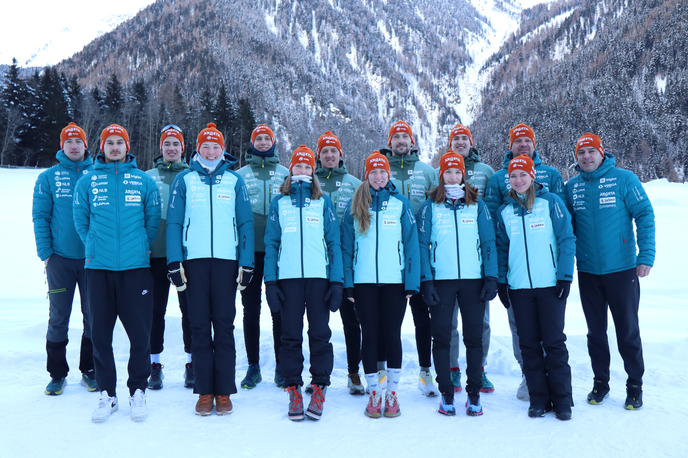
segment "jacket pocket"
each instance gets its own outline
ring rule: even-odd
[[[553,267],[556,271],[557,266],[556,265],[555,257],[553,252],[553,248],[551,244],[549,246],[550,250]]]
[[[329,261],[328,254],[327,246],[325,241],[323,238],[322,242],[323,246],[323,250],[325,262],[325,265],[329,265]]]
[[[190,226],[190,217],[187,221],[185,234],[184,235],[184,242],[187,242],[188,240],[188,234]]]
[[[358,246],[358,242],[355,243],[354,257],[353,266],[357,265]]]
[[[401,241],[398,241],[398,262],[400,267],[403,266],[402,259],[402,255],[401,251],[402,247],[401,245]]]

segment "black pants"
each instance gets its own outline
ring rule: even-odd
[[[60,379],[67,376],[69,369],[66,357],[66,349],[68,342],[68,330],[74,295],[78,284],[81,302],[81,309],[83,317],[83,330],[80,348],[80,359],[79,370],[84,373],[94,369],[93,358],[93,348],[91,340],[91,333],[90,310],[88,305],[87,282],[87,277],[84,265],[84,259],[68,259],[53,253],[49,259],[46,269],[50,303],[48,328],[46,336],[47,369],[52,378]]]
[[[364,373],[369,374],[377,372],[378,349],[378,340],[383,339],[386,344],[387,368],[401,369],[402,360],[401,327],[406,309],[406,299],[403,284],[395,284],[379,285],[358,283],[354,287],[355,311],[361,326],[362,338],[362,345],[361,350]]]
[[[244,338],[248,362],[250,364],[259,364],[260,336],[260,325],[261,297],[263,278],[265,252],[255,252],[255,265],[253,277],[248,286],[241,292],[243,308],[243,324]],[[281,312],[271,313],[274,348],[276,363],[280,363],[279,353],[281,345],[282,323]]]
[[[358,373],[359,365],[361,358],[361,331],[360,326],[353,303],[343,296],[339,312],[343,326],[347,358],[347,366],[349,375]]]
[[[100,390],[106,390],[110,396],[115,396],[117,379],[115,362],[113,352],[113,332],[117,317],[121,322],[130,341],[130,353],[128,365],[129,377],[127,383],[131,396],[138,388],[145,392],[147,385],[147,380],[150,375],[150,333],[152,320],[153,304],[152,290],[153,282],[148,268],[120,271],[87,269],[89,302],[91,311],[93,344],[96,381]]]
[[[485,303],[480,301],[480,295],[484,282],[481,278],[468,280],[443,280],[433,281],[440,299],[440,305],[430,307],[433,344],[433,354],[439,389],[442,393],[453,393],[454,387],[450,375],[450,346],[452,326],[452,318],[457,299],[462,320],[463,338],[466,349],[467,371],[467,379],[466,390],[470,393],[478,393],[482,385],[481,379],[482,365],[482,342],[483,320],[485,312]]]
[[[588,328],[588,348],[595,380],[610,381],[610,353],[607,335],[608,319],[608,308],[611,312],[615,326],[619,353],[623,359],[625,369],[628,375],[627,385],[641,385],[644,372],[644,364],[639,326],[639,315],[640,287],[635,268],[634,269],[603,275],[596,275],[580,272],[578,274],[581,301]]]
[[[202,395],[212,394],[217,395],[230,395],[237,392],[235,380],[235,368],[236,356],[234,336],[235,300],[237,284],[238,262],[212,258],[184,260],[185,271],[187,279],[187,298],[189,302],[189,317],[192,334],[192,343],[191,347],[195,378],[194,393]]]
[[[431,367],[432,334],[430,312],[429,307],[422,298],[420,293],[410,297],[410,306],[415,327],[415,334],[419,363],[419,367]]]
[[[169,294],[169,289],[171,284],[167,276],[167,262],[166,258],[150,258],[151,269],[150,269],[153,280],[153,298],[154,302],[153,311],[153,319],[151,333],[151,354],[159,354],[163,352],[164,344],[165,317]],[[191,333],[188,315],[188,304],[185,291],[177,292],[182,318],[182,327],[184,350],[187,353],[191,353]]]
[[[324,297],[329,288],[329,280],[316,278],[279,280],[278,284],[285,298],[282,308],[282,344],[280,351],[281,370],[287,386],[303,386],[302,374],[304,359],[302,350],[303,338],[303,318],[305,313],[308,320],[308,335],[310,355],[310,371],[312,378],[312,383],[329,386],[331,373],[333,368],[333,348],[330,341],[331,335],[329,324],[330,311]]]
[[[555,410],[560,407],[573,405],[570,367],[568,363],[568,354],[564,329],[566,300],[556,298],[556,287],[509,290],[509,293],[518,331],[520,347],[523,360],[523,370],[529,391],[531,405],[548,406],[550,402],[554,405]]]

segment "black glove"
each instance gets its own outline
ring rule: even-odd
[[[186,284],[187,280],[184,273],[184,269],[181,262],[172,262],[168,264],[168,272],[167,276],[170,282],[176,287],[177,291],[184,291],[186,288]]]
[[[556,294],[559,299],[561,299],[566,300],[569,294],[571,285],[571,281],[562,280],[558,280],[556,284]]]
[[[240,267],[239,270],[237,280],[236,278],[237,284],[237,289],[242,292],[248,285],[252,279],[253,275],[253,268],[249,267]]]
[[[266,296],[268,303],[270,309],[272,313],[276,313],[280,312],[283,302],[285,298],[276,281],[265,282],[266,292]]]
[[[484,285],[481,292],[480,297],[481,302],[488,302],[492,300],[497,296],[498,290],[498,285],[496,277],[487,276],[484,280]]]
[[[421,293],[422,297],[426,304],[432,306],[440,304],[440,299],[438,294],[434,286],[433,281],[425,281],[421,283]]]
[[[344,288],[344,296],[348,299],[353,299],[354,297],[354,288]]]
[[[343,291],[343,283],[339,282],[330,282],[330,287],[324,298],[327,303],[328,301],[328,306],[331,312],[335,312],[340,309],[342,297]]]
[[[500,283],[498,285],[498,295],[500,299],[500,300],[507,310],[510,306],[510,301],[508,293],[508,288],[506,284]]]

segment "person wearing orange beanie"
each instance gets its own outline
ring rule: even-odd
[[[79,368],[82,373],[81,383],[90,391],[97,390],[93,362],[93,351],[87,291],[84,244],[76,232],[73,215],[73,196],[77,181],[92,168],[93,161],[89,155],[87,137],[83,129],[72,122],[60,132],[60,149],[56,155],[58,163],[40,174],[36,182],[33,195],[33,223],[38,257],[44,262],[49,290],[49,315],[46,339],[47,367],[51,379],[44,392],[49,395],[59,395],[63,393],[69,369],[66,356],[66,349],[68,342],[69,318],[72,311],[74,291],[78,283],[83,317],[83,331],[80,341],[80,363]],[[57,293],[62,290],[69,292]]]
[[[535,181],[560,198],[565,200],[564,182],[560,173],[556,168],[543,164],[539,155],[535,148],[537,144],[534,130],[526,124],[520,123],[509,130],[509,149],[504,156],[503,168],[495,173],[490,179],[488,183],[484,200],[487,205],[494,220],[496,221],[497,211],[504,202],[506,196],[511,189],[508,177],[508,169],[510,161],[515,158],[524,155],[532,160],[535,177]],[[512,339],[512,347],[515,358],[523,369],[520,347],[518,341],[518,335],[512,309],[510,308],[505,288],[500,286],[499,299],[507,309]],[[517,391],[517,398],[525,401],[529,399],[528,391],[525,376],[523,376]]]
[[[368,417],[397,417],[401,414],[397,396],[402,367],[401,328],[408,298],[418,292],[420,276],[418,236],[415,220],[409,200],[401,194],[390,180],[390,165],[386,156],[375,150],[365,161],[365,181],[358,188],[344,213],[342,224],[342,254],[345,276],[344,280],[345,296],[355,307],[362,333],[361,351],[365,376],[371,396],[364,412]],[[385,340],[387,361],[386,384],[381,384],[378,369],[378,342],[381,338]],[[382,391],[386,391],[383,404]]]
[[[330,313],[338,310],[342,301],[343,279],[339,227],[331,199],[321,192],[317,178],[313,174],[315,166],[315,153],[304,144],[294,150],[289,167],[290,173],[280,189],[281,195],[272,199],[265,236],[265,282],[267,303],[274,312],[282,311],[282,345],[280,349],[280,363],[289,397],[288,418],[293,421],[303,420],[305,416],[312,420],[319,420],[323,413],[326,388],[329,384],[333,366],[333,351],[329,321]],[[310,386],[311,400],[305,411],[301,392],[303,365],[303,332],[304,312],[308,318],[311,380]]]
[[[380,149],[380,153],[386,156],[389,162],[390,172],[390,180],[401,194],[409,199],[414,215],[426,199],[426,193],[438,184],[438,175],[432,166],[420,160],[420,153],[411,126],[405,121],[394,122],[388,131],[387,147]],[[430,369],[432,361],[431,356],[431,347],[432,343],[430,315],[428,305],[423,302],[421,295],[417,294],[411,297],[410,304],[416,330],[415,334],[420,370],[418,385],[419,389],[427,396],[437,396],[439,392],[433,381]],[[384,370],[384,362],[380,360],[379,365],[380,371]]]
[[[341,224],[345,210],[352,198],[361,181],[349,173],[344,161],[343,149],[339,139],[332,131],[327,131],[318,138],[316,153],[317,157],[315,174],[320,184],[322,192],[330,197],[334,205],[338,221]],[[360,327],[353,304],[349,301],[343,300],[339,311],[342,322],[346,347],[348,373],[347,386],[351,395],[365,395],[365,390],[358,373],[361,357],[361,351],[360,347],[361,333]]]
[[[280,186],[289,175],[289,170],[280,164],[276,148],[276,137],[272,129],[264,124],[260,124],[251,132],[251,143],[244,157],[246,164],[236,172],[245,180],[250,199],[254,218],[255,260],[254,276],[248,286],[241,291],[243,311],[243,330],[248,366],[246,374],[240,383],[241,388],[252,389],[262,381],[260,362],[260,316],[263,303],[261,298],[263,289],[265,254],[264,238],[267,225],[268,213],[272,199],[280,195]],[[275,363],[274,382],[277,387],[284,388],[285,384],[281,369],[279,353],[281,346],[282,324],[280,312],[273,312],[268,309],[271,313],[273,344]]]
[[[632,410],[643,408],[642,381],[645,370],[639,324],[640,280],[650,274],[655,258],[655,219],[652,205],[638,177],[632,172],[616,167],[616,159],[610,151],[606,151],[599,136],[588,132],[579,138],[575,145],[576,171],[580,173],[566,183],[567,204],[575,222],[577,271],[581,303],[588,329],[587,340],[594,380],[592,389],[587,397],[587,402],[594,405],[601,404],[610,394],[610,352],[607,333],[608,316],[610,312],[614,320],[618,347],[627,375],[625,409]]]

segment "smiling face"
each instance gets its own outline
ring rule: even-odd
[[[514,157],[516,157],[525,154],[529,157],[532,158],[535,148],[534,144],[530,137],[523,136],[515,139],[511,146],[511,150]]]
[[[386,170],[381,168],[377,168],[369,172],[368,177],[368,183],[374,190],[378,190],[385,187],[389,181],[389,175]]]
[[[590,146],[585,147],[581,147],[576,154],[578,163],[581,169],[585,172],[592,172],[596,170],[602,163],[604,158],[600,151],[594,147]]]
[[[124,162],[126,158],[127,148],[126,143],[123,137],[116,135],[110,135],[105,141],[103,147],[103,154],[104,154],[106,163],[115,162]]]
[[[177,138],[173,137],[169,137],[163,141],[162,146],[162,153],[164,161],[171,163],[177,162],[181,162],[182,152],[182,144]]]
[[[86,148],[84,142],[79,138],[69,138],[64,141],[63,146],[63,151],[70,160],[75,162],[83,160]]]
[[[396,155],[400,156],[408,154],[412,145],[411,138],[408,133],[404,132],[398,132],[393,135],[391,141],[391,145],[392,152]]]
[[[453,137],[452,141],[450,146],[453,151],[459,154],[464,157],[466,157],[469,155],[471,146],[469,137],[465,134],[458,134]]]
[[[532,176],[527,172],[523,170],[515,169],[517,170],[513,170],[509,176],[509,180],[512,188],[519,194],[524,194],[530,186],[533,180]]]
[[[219,143],[211,142],[203,142],[198,151],[202,158],[208,161],[214,161],[221,157],[223,153],[223,149]]]
[[[338,149],[334,146],[326,146],[321,149],[320,154],[320,161],[323,168],[337,168],[339,164],[340,154]]]
[[[264,152],[268,150],[272,147],[272,139],[269,134],[265,133],[266,134],[260,134],[255,137],[253,144],[254,148],[260,152]]]
[[[463,183],[463,174],[460,168],[450,168],[445,171],[442,175],[443,181],[445,185],[457,185]]]

